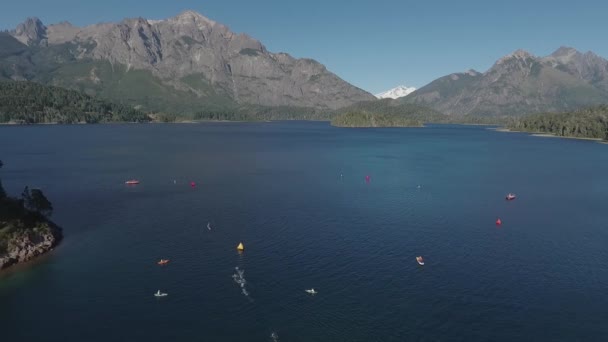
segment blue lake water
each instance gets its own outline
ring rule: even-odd
[[[0,127],[0,159],[5,162],[0,176],[8,192],[18,195],[25,185],[42,188],[55,206],[53,220],[64,228],[65,239],[58,249],[25,270],[0,274],[0,329],[3,341],[267,341],[275,331],[279,341],[608,341],[608,146],[592,142],[534,137],[526,134],[496,132],[483,127],[445,126],[399,129],[340,129],[321,122],[258,123]],[[247,297],[231,277],[236,266],[245,270]],[[139,178],[141,185],[126,187],[124,180]],[[519,197],[509,203],[503,198],[510,191]],[[172,260],[166,267],[155,264],[161,257]],[[157,300],[153,295],[158,289],[170,295]],[[234,248],[241,240],[246,248],[241,255]],[[425,257],[426,266],[416,264],[417,254]],[[303,290],[314,287],[319,293],[313,297]],[[494,224],[500,216],[502,227]]]

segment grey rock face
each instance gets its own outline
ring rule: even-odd
[[[29,45],[41,45],[45,46],[47,43],[47,29],[39,19],[35,17],[31,17],[26,19],[26,21],[18,25],[15,30],[10,33],[18,40],[24,44]]]
[[[590,52],[583,54],[571,48],[562,47],[549,56],[543,58],[534,56],[524,50],[518,50],[498,60],[490,69],[483,73],[472,72],[452,74],[438,79],[410,94],[403,101],[430,106],[449,115],[461,116],[466,115],[498,116],[503,115],[518,115],[534,112],[571,110],[581,107],[605,103],[608,96],[608,61]]]
[[[605,91],[608,91],[608,61],[590,51],[582,53],[573,48],[567,47],[561,47],[552,54],[542,59],[545,63],[565,71],[568,73],[588,82],[593,85]]]
[[[75,45],[78,52],[75,56],[78,60],[90,59],[125,65],[128,70],[141,69],[150,71],[164,84],[170,85],[176,89],[191,91],[199,96],[206,96],[204,92],[181,79],[188,76],[210,85],[217,93],[225,95],[238,103],[256,104],[271,106],[305,106],[325,108],[338,108],[360,101],[375,99],[372,95],[347,83],[315,61],[307,59],[296,59],[284,53],[271,53],[258,41],[244,34],[235,34],[227,27],[192,11],[185,11],[177,16],[163,20],[149,20],[142,18],[126,19],[119,23],[107,23],[78,28],[68,23],[50,25],[48,29],[38,21],[23,23],[12,34],[21,41],[31,42],[42,37],[51,45],[70,43]]]

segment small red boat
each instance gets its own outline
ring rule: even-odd
[[[516,195],[512,193],[510,193],[506,196],[506,200],[514,200],[516,197]]]
[[[425,264],[422,256],[418,256],[417,255],[416,260],[419,264],[419,265],[424,266],[424,264]]]
[[[130,185],[134,185],[139,184],[139,181],[137,180],[129,180],[125,182],[125,184]]]
[[[168,263],[169,263],[169,259],[162,259],[156,264],[160,265],[164,265]]]
[[[500,218],[499,217],[496,221],[496,225],[498,226],[502,225],[502,222]]]

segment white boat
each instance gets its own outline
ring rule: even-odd
[[[210,230],[211,230],[210,221],[207,225],[207,229]]]
[[[425,265],[424,260],[422,256],[418,256],[417,255],[416,260],[419,264],[419,265],[423,266]]]
[[[314,288],[310,289],[307,289],[304,291],[310,294],[314,294],[313,295],[317,293],[318,292],[314,290]]]
[[[164,297],[168,295],[167,293],[163,293],[159,291],[161,290],[158,290],[157,293],[154,294],[155,297]]]

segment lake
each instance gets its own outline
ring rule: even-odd
[[[269,123],[235,123],[0,127],[0,176],[8,193],[18,195],[25,185],[42,188],[54,205],[53,220],[64,228],[65,239],[57,249],[24,270],[0,274],[0,330],[5,341],[271,341],[273,331],[280,341],[606,341],[608,332],[608,146],[588,141],[542,138],[520,133],[500,133],[481,126],[432,125],[426,128],[344,129],[317,122],[273,122]],[[246,295],[232,277],[237,266],[244,271]],[[125,186],[124,181],[135,178],[142,182],[136,186]],[[516,201],[504,201],[508,192],[517,193]],[[169,294],[162,299],[152,296],[158,289]],[[426,264],[420,267],[414,257],[424,256]],[[161,258],[171,259],[167,266],[156,265]],[[244,243],[244,253],[236,252],[238,242]],[[311,287],[319,292],[314,296],[304,292]]]

